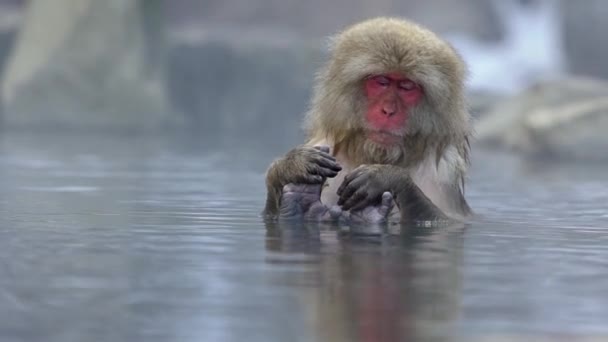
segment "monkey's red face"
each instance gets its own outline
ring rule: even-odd
[[[389,74],[374,75],[366,79],[364,85],[364,90],[368,105],[366,115],[366,120],[368,131],[368,138],[377,143],[384,145],[393,145],[401,142],[408,121],[408,117],[411,110],[420,100],[423,94],[420,86],[411,80],[398,73],[393,73]]]

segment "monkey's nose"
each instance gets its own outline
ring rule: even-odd
[[[392,106],[383,106],[382,109],[382,113],[387,116],[391,116],[395,114],[396,111],[394,107]]]

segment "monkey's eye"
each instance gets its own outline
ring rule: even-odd
[[[381,76],[377,76],[373,77],[373,79],[378,85],[385,86],[389,86],[391,82],[391,81],[388,77],[380,75]]]
[[[410,80],[407,80],[399,82],[399,88],[403,90],[409,91],[413,90],[417,88],[417,84],[414,82]]]

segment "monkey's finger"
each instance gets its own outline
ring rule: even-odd
[[[318,146],[314,146],[313,148],[309,147],[305,148],[305,151],[312,154],[317,155],[321,155],[330,159],[335,160],[335,157],[332,155],[330,153],[329,147],[325,146],[327,148],[325,148]]]
[[[344,178],[340,186],[337,191],[337,194],[339,195],[347,188],[351,181],[353,181],[356,177],[357,175],[353,172],[349,172]]]
[[[338,172],[333,170],[321,167],[317,167],[312,170],[311,173],[315,175],[319,175],[328,178],[332,178],[336,176],[337,176]]]
[[[329,209],[319,201],[318,201],[311,205],[306,214],[306,218],[309,220],[314,221],[322,221]]]
[[[335,161],[335,157],[328,153],[324,152],[320,150],[315,147],[305,146],[300,149],[300,155],[310,160],[310,159],[314,159],[318,157],[322,157]]]
[[[348,200],[346,200],[342,206],[342,209],[346,211],[347,210],[349,210],[354,206],[362,201],[366,201],[367,195],[365,192],[358,190],[360,191],[355,192]]]
[[[314,153],[315,157],[321,157],[329,160],[333,162],[336,162],[337,159],[333,156],[327,153],[322,152],[318,151]]]
[[[284,193],[281,197],[281,203],[279,211],[279,218],[294,218],[299,216],[303,214],[298,196],[294,193]]]
[[[317,158],[316,160],[315,158],[315,163],[320,166],[334,171],[338,172],[342,170],[342,168],[337,162],[333,161],[323,158]]]
[[[306,179],[309,184],[319,184],[323,183],[324,179],[325,178],[321,175],[309,175]]]
[[[392,194],[389,192],[384,192],[382,195],[382,201],[380,206],[378,210],[381,216],[385,217],[385,219],[389,215],[393,208],[394,208],[395,204]]]
[[[340,197],[339,200],[345,197],[343,194],[346,188],[347,189],[350,182],[346,177],[345,177],[339,187],[336,192],[339,197]]]
[[[363,210],[367,207],[374,205],[374,198],[368,195],[366,197],[355,204],[350,208],[351,212],[355,212]]]
[[[317,184],[299,184],[289,183],[283,187],[283,194],[288,194],[292,193],[301,194],[315,194],[320,195],[322,189],[321,185]]]
[[[335,205],[331,207],[328,212],[330,216],[331,220],[339,220],[339,219],[342,215],[342,210],[339,206]]]
[[[323,183],[324,179],[325,178],[321,175],[310,173],[308,173],[308,174],[297,177],[297,179],[293,182],[295,183],[310,184],[319,184]]]
[[[318,167],[313,170],[310,171],[311,175],[322,176],[320,177],[327,178],[333,178],[337,176],[339,174],[335,171],[320,167]]]
[[[338,204],[340,205],[347,201],[356,191],[362,189],[365,183],[365,179],[359,178],[357,178],[349,183],[348,185],[342,188],[341,186],[341,191],[338,191],[337,193],[339,197]]]
[[[352,179],[356,178],[365,174],[366,168],[362,166],[359,166],[348,174],[346,175],[345,180],[351,181]]]
[[[336,192],[339,197],[342,197],[342,194],[347,187],[350,182],[350,180],[346,177],[345,177]]]
[[[313,157],[322,157],[328,159],[332,161],[336,161],[336,157],[330,154],[323,152],[319,151],[315,151],[312,154]]]
[[[352,173],[352,172],[347,175],[346,176],[337,191],[337,194],[340,196],[351,183],[357,179],[361,180],[357,182],[362,182],[368,179],[359,173]]]
[[[296,192],[297,190],[297,185],[293,184],[289,183],[291,184],[284,185],[282,190],[284,194],[287,193]]]
[[[319,161],[327,161],[327,162],[332,164],[333,165],[339,165],[336,158],[330,155],[317,151],[318,152],[311,153],[306,155],[305,158],[306,162],[316,163]]]
[[[329,153],[330,151],[330,147],[327,145],[317,145],[319,146],[314,146],[314,148],[325,153]]]

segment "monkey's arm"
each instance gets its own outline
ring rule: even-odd
[[[380,200],[383,193],[387,191],[392,194],[401,214],[401,221],[409,222],[446,220],[450,218],[436,206],[412,180],[407,170],[398,166],[374,164],[375,165],[363,165],[357,168],[347,175],[337,192],[339,199],[338,204],[346,211],[356,211],[376,203]]]
[[[267,192],[267,196],[266,205],[263,213],[267,216],[276,217],[281,214],[281,200],[284,186],[290,184],[322,184],[327,177],[335,177],[341,169],[335,158],[329,154],[329,147],[325,146],[319,146],[315,147],[307,146],[300,146],[293,149],[283,157],[273,162],[269,168],[266,178]]]
[[[401,221],[411,222],[447,220],[448,216],[437,207],[412,180],[406,173],[403,180],[396,184],[392,185],[395,192],[396,202],[399,208],[401,216]]]

